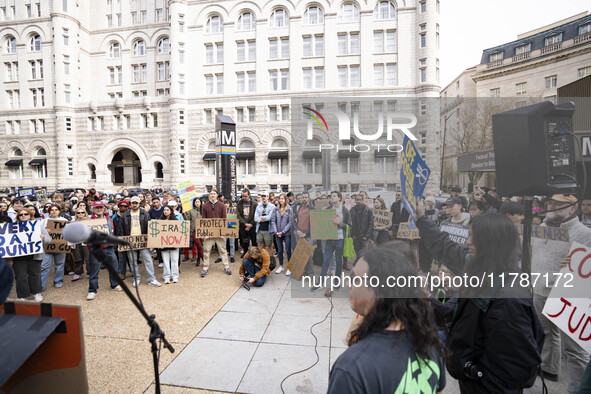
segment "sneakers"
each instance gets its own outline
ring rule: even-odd
[[[123,291],[122,287],[119,285],[115,286],[117,287],[112,287],[111,290],[120,292]]]
[[[234,263],[235,261],[234,257],[231,257],[230,260],[231,263]]]
[[[188,261],[191,259],[188,257],[184,257],[183,261],[182,259],[183,262]]]
[[[202,277],[202,278],[206,276],[208,272],[207,270],[203,269],[201,272],[200,276]]]
[[[227,275],[231,275],[232,273],[230,269],[229,268],[225,268],[225,272]]]
[[[197,260],[195,264],[196,267],[200,266],[201,262],[200,260]]]
[[[215,263],[218,263],[222,261],[222,259],[223,258],[219,257],[215,260]]]
[[[55,288],[59,288],[63,287],[63,283],[59,283],[54,285]]]
[[[139,281],[133,280],[132,285],[134,287],[140,286],[139,285]]]
[[[163,263],[159,263],[158,266],[159,268],[163,268],[164,266],[164,264]]]
[[[197,260],[196,256],[195,258],[194,256],[192,259],[191,257],[191,262],[196,262]]]
[[[170,279],[166,278],[165,280],[164,278],[164,284],[170,284]]]
[[[76,281],[82,279],[83,279],[82,275],[78,275],[76,274],[72,277],[71,281]]]
[[[274,272],[277,274],[279,274],[283,272],[284,270],[283,266],[281,266]]]
[[[89,292],[86,299],[90,301],[90,300],[94,300],[97,294],[98,293],[90,292]]]
[[[148,285],[151,286],[156,287],[160,287],[161,285],[160,281],[159,283],[156,279],[153,280],[148,282]]]
[[[178,278],[173,278],[172,281],[172,283],[178,283]]]
[[[34,301],[37,302],[42,302],[43,300],[42,294],[38,293],[34,295]]]
[[[287,276],[291,276],[291,272],[288,268],[285,274]]]

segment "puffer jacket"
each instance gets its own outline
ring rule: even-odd
[[[282,234],[287,235],[291,233],[291,224],[292,220],[291,216],[292,214],[291,209],[288,208],[283,216],[281,215],[281,211],[278,207],[274,212],[273,216],[271,217],[270,230],[273,233],[281,232]]]

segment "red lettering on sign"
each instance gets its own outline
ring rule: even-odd
[[[561,308],[560,312],[554,315],[548,313],[548,316],[554,318],[558,317],[564,310],[568,304],[568,306],[570,306],[572,305],[569,301],[563,298],[561,298],[561,300],[564,304],[562,310]]]

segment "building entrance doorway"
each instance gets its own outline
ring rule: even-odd
[[[141,162],[138,156],[133,150],[126,148],[117,151],[108,167],[111,171],[111,180],[114,185],[139,186],[142,180],[141,167]]]

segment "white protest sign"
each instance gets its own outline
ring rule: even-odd
[[[43,225],[43,219],[38,219],[34,221],[27,221],[11,223],[4,223],[0,224],[0,258],[9,259],[16,257],[34,254],[43,252],[43,244],[41,238],[41,228]]]

